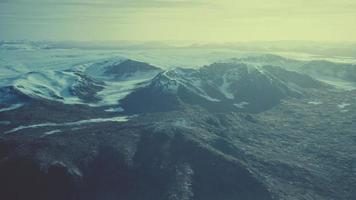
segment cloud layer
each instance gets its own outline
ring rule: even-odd
[[[195,40],[224,42],[229,41],[268,40],[356,40],[356,0],[266,0],[262,1],[258,0],[166,0],[77,0],[70,1],[50,0],[0,0],[0,39],[51,39],[60,40],[65,39],[102,40]]]

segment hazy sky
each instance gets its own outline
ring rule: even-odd
[[[215,42],[273,40],[311,40],[334,41],[356,41],[356,0],[189,0],[57,0],[0,0],[0,39],[68,40],[182,40]]]

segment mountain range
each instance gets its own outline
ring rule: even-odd
[[[328,61],[302,61],[269,54],[230,59],[213,63],[197,68],[181,67],[165,69],[146,62],[121,57],[98,60],[65,68],[52,69],[46,68],[7,76],[1,80],[0,93],[0,199],[100,200],[105,199],[152,200],[281,199],[317,199],[324,200],[341,199],[350,200],[356,198],[356,168],[355,130],[356,120],[354,100],[355,93],[354,64],[341,64]]]

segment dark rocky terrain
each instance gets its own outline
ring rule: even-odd
[[[124,108],[119,112],[107,112],[108,106],[93,106],[86,104],[73,104],[24,94],[12,87],[2,88],[0,92],[2,96],[0,118],[0,199],[13,200],[107,200],[117,199],[138,200],[231,200],[239,199],[262,200],[302,200],[306,199],[327,200],[351,200],[356,199],[356,94],[356,90],[341,90],[302,73],[271,65],[265,65],[257,67],[241,63],[217,63],[197,69],[178,69],[162,71],[150,65],[130,60],[114,66],[110,74],[119,73],[120,77],[135,78],[127,75],[145,71],[157,71],[157,75],[138,84],[131,93],[119,100],[115,106]],[[91,77],[83,71],[80,87],[73,94],[84,99],[95,100],[96,94],[105,89],[107,83],[98,77]],[[24,104],[15,109],[3,109],[17,103]]]
[[[161,71],[161,69],[157,67],[151,65],[147,63],[136,61],[129,59],[128,59],[113,65],[112,65],[106,69],[105,68],[104,74],[107,75],[114,75],[114,76],[119,78],[124,77],[128,77],[138,72],[145,73],[155,71]]]

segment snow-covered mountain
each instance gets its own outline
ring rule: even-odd
[[[356,89],[356,67],[355,63],[351,63],[338,61],[339,62],[333,62],[329,60],[325,60],[319,59],[318,60],[310,59],[299,60],[280,56],[271,54],[258,54],[254,55],[250,55],[238,58],[231,59],[232,62],[240,62],[256,66],[263,66],[267,65],[278,66],[288,70],[295,71],[299,73],[305,74],[325,83],[332,85],[337,88],[342,89],[351,90]]]
[[[288,71],[278,67],[266,66],[260,67],[239,63],[217,63],[197,69],[181,69],[179,68],[162,72],[155,77],[147,86],[140,88],[136,90],[120,102],[126,111],[139,112],[163,111],[175,108],[183,104],[196,105],[215,111],[238,110],[242,111],[259,112],[278,104],[283,99],[289,97],[301,97],[306,88],[317,88],[326,87],[322,83],[306,75],[295,72]],[[139,103],[141,99],[146,99],[145,103]]]
[[[42,70],[29,72],[2,80],[3,87],[12,87],[16,92],[29,97],[56,101],[68,104],[84,104],[97,107],[103,106],[110,107],[109,110],[124,110],[128,113],[137,113],[173,110],[186,105],[200,106],[212,111],[231,111],[260,112],[268,109],[276,105],[286,98],[298,98],[303,96],[305,90],[325,87],[327,85],[305,74],[311,70],[306,67],[314,64],[311,62],[291,61],[282,57],[269,55],[265,55],[257,59],[251,57],[240,59],[234,59],[207,65],[197,69],[179,68],[164,70],[144,62],[121,58],[107,59],[75,66],[69,69],[59,70]],[[267,63],[278,64],[290,63],[284,68],[272,65]],[[347,76],[353,75],[343,74]]]
[[[94,102],[100,100],[96,97],[96,93],[104,88],[105,83],[95,80],[87,76],[71,71],[41,71],[37,72],[30,72],[8,80],[7,87],[11,86],[17,91],[31,98],[39,98],[49,100],[60,101],[64,103],[72,104],[88,102]]]
[[[87,104],[91,106],[100,106],[118,104],[118,100],[124,97],[131,92],[158,73],[160,69],[144,63],[136,61],[128,60],[115,61],[109,60],[103,65],[96,63],[89,64],[76,69],[59,71],[55,70],[45,70],[29,72],[2,80],[2,88],[11,88],[11,93],[18,93],[29,98],[36,98],[61,102],[67,104]],[[138,66],[134,70],[129,66]],[[4,89],[2,91],[9,91]]]

